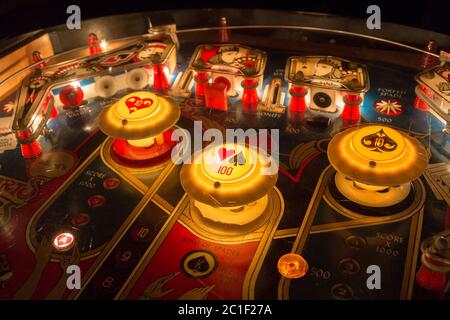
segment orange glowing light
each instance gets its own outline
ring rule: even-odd
[[[394,186],[407,183],[416,179],[423,173],[426,168],[428,163],[429,155],[423,144],[415,138],[387,126],[371,125],[366,126],[350,128],[335,135],[328,145],[327,155],[331,164],[337,171],[359,183],[374,186]]]
[[[161,134],[174,126],[180,117],[180,111],[179,107],[174,101],[169,98],[156,95],[156,94],[144,91],[137,91],[124,96],[120,100],[104,110],[99,119],[99,128],[106,134],[112,137],[128,140],[140,140],[151,139],[141,142],[135,142],[139,144],[153,143],[153,138]]]
[[[301,256],[297,254],[293,253],[289,253],[280,257],[278,261],[277,267],[280,274],[285,277],[290,279],[294,279],[303,277],[307,272],[309,268],[307,261]]]
[[[269,155],[260,152],[255,148],[240,144],[224,144],[218,146],[216,145],[197,152],[193,155],[191,163],[185,163],[180,173],[181,184],[190,197],[202,203],[215,207],[236,207],[248,204],[262,198],[272,189],[277,180],[278,174],[278,170],[271,171],[267,169],[275,164]]]

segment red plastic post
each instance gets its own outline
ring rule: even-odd
[[[99,40],[96,34],[94,33],[90,33],[88,37],[89,49],[89,54],[92,55],[103,52],[102,51],[100,45]]]
[[[227,21],[226,17],[221,17],[220,22],[220,27],[221,27],[219,31],[220,37],[220,41],[223,42],[228,42],[230,38],[230,32],[227,28],[226,30],[227,25]]]
[[[245,106],[247,104],[254,105],[252,104],[257,104],[259,100],[258,94],[257,92],[258,82],[256,79],[252,78],[247,78],[243,80],[241,84],[243,88],[242,102]]]
[[[445,272],[436,272],[431,270],[423,264],[416,275],[416,279],[420,286],[428,290],[433,291],[439,291],[443,290],[445,286],[447,281]]]
[[[205,94],[205,89],[209,81],[209,76],[207,72],[197,72],[194,78],[195,84],[195,90],[196,100],[197,104],[201,104],[204,102]]]
[[[294,83],[289,91],[291,98],[289,105],[289,110],[297,112],[298,111],[305,111],[307,106],[306,105],[305,96],[307,95],[308,91],[307,87],[296,85]]]
[[[20,143],[22,156],[25,158],[33,158],[38,156],[42,153],[42,149],[38,141],[36,140],[35,140],[28,143],[25,143],[21,144]],[[26,131],[21,131],[19,134],[19,140],[24,140],[30,137],[32,132],[28,129],[24,130]]]
[[[33,51],[32,56],[32,58],[33,62],[37,63],[38,62],[42,62],[38,64],[37,68],[42,69],[46,66],[46,64],[42,57],[41,53],[38,51]]]
[[[342,114],[342,119],[345,120],[352,121],[356,121],[360,119],[360,105],[362,101],[362,99],[360,95],[356,94],[346,94],[343,99],[345,104]]]
[[[169,87],[169,83],[167,78],[164,72],[164,67],[162,64],[158,63],[154,63],[153,65],[154,77],[153,87],[155,90],[166,91]]]

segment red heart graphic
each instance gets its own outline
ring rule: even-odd
[[[146,98],[142,99],[137,96],[132,96],[125,101],[125,103],[128,109],[130,114],[136,111],[149,107],[153,104],[153,100],[149,98]]]
[[[101,195],[92,195],[94,196],[89,197],[88,201],[88,205],[93,208],[101,206],[105,203],[105,197]]]
[[[108,178],[104,180],[103,185],[104,188],[109,190],[117,188],[120,184],[120,180],[116,178]]]
[[[114,63],[120,60],[119,59],[119,58],[115,56],[112,56],[108,58],[103,61],[103,62],[110,63]]]
[[[76,215],[72,218],[72,221],[71,221],[74,226],[79,227],[83,226],[89,223],[90,221],[90,216],[84,213],[80,213]]]
[[[221,161],[235,154],[235,150],[232,149],[228,150],[225,148],[221,148],[217,150]]]
[[[67,244],[70,240],[69,238],[64,236],[60,236],[57,241],[58,245],[65,245],[67,241]]]
[[[60,234],[62,235],[58,235],[56,239],[56,242],[58,246],[66,246],[73,242],[73,236],[68,234]]]

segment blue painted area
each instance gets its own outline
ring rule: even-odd
[[[54,150],[65,150],[72,151],[76,149],[78,145],[84,141],[93,131],[97,129],[97,119],[104,106],[111,102],[105,99],[98,101],[94,100],[90,101],[85,105],[71,110],[59,110],[58,117],[47,122],[47,126],[53,131],[49,137],[39,136],[38,141],[44,153]],[[32,161],[22,157],[20,145],[19,143],[15,149],[6,151],[0,155],[0,175],[4,175],[19,180],[24,181],[28,181],[27,171]]]
[[[417,109],[413,105],[416,96],[414,91],[417,84],[414,79],[414,73],[400,70],[392,67],[387,67],[380,65],[369,65],[369,75],[371,87],[368,93],[366,93],[363,105],[361,109],[361,115],[364,120],[371,123],[377,123],[390,125],[419,133],[441,132],[444,126],[440,121],[429,112]],[[380,99],[395,99],[400,101],[404,111],[400,115],[394,116],[383,115],[377,112],[375,105]]]
[[[28,181],[27,174],[27,170],[28,164],[26,160],[22,156],[21,152],[20,145],[18,145],[14,150],[10,150],[6,151],[0,155],[0,175],[9,177],[17,180],[24,181]]]
[[[50,144],[44,137],[40,138],[44,150],[47,151],[57,148],[55,149],[73,150],[97,128],[97,119],[103,108],[103,101],[93,101],[78,108],[70,110],[60,110],[58,117],[48,122],[48,127],[53,130],[53,140]]]

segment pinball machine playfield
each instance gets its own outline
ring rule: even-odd
[[[32,64],[0,83],[1,106],[0,169],[0,299],[108,299],[143,300],[338,299],[449,299],[448,287],[450,228],[449,56],[432,45],[427,50],[329,29],[313,30],[299,26],[237,26],[222,21],[220,27],[189,29],[172,24],[151,27],[147,33],[119,39],[100,39],[94,31],[86,38],[86,46],[46,57],[34,51]],[[67,268],[74,265],[80,267],[81,287],[73,290],[67,287]],[[379,279],[369,280],[373,273],[381,275]],[[231,131],[237,140],[227,139]]]

